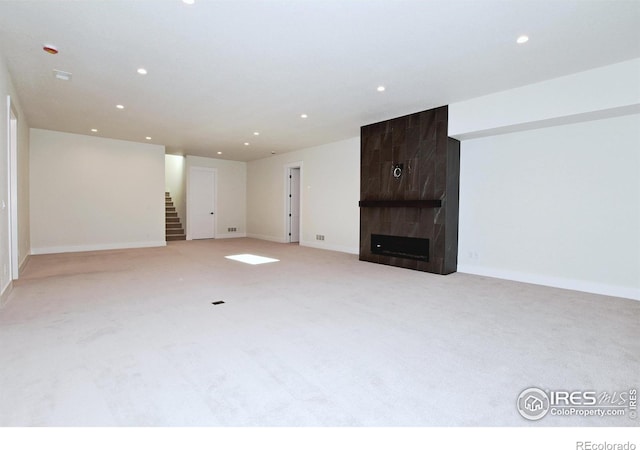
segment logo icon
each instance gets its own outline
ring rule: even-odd
[[[527,388],[519,396],[517,402],[517,408],[521,416],[528,420],[534,421],[542,419],[549,411],[550,405],[550,401],[548,396],[545,392],[538,388]]]

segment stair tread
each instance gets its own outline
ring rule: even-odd
[[[177,212],[176,207],[171,197],[170,192],[165,192],[165,235],[167,241],[186,240],[185,232]]]

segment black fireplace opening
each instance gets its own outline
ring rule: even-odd
[[[374,254],[411,259],[429,262],[429,239],[394,236],[375,234],[371,234],[371,252]]]

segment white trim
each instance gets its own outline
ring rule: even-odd
[[[458,264],[457,272],[528,283],[572,290],[609,296],[625,298],[635,300],[640,300],[640,289],[610,285],[587,281],[563,278],[536,274],[482,267],[470,265],[462,265]]]
[[[266,235],[262,235],[250,233],[247,233],[246,237],[255,239],[268,241],[280,243],[286,243],[288,242],[281,237],[270,236]]]
[[[222,239],[239,238],[243,238],[247,237],[246,233],[242,233],[232,232],[233,233],[228,233],[220,234],[216,235],[216,239]]]
[[[0,294],[0,308],[4,307],[8,302],[9,295],[10,295],[13,289],[13,281],[10,281],[5,288]]]
[[[299,245],[302,246],[320,249],[339,252],[351,254],[355,255],[359,255],[359,248],[338,245],[326,244],[321,244],[314,241],[300,241]]]
[[[160,247],[166,247],[166,241],[152,241],[150,242],[115,243],[113,244],[100,244],[90,245],[68,246],[48,247],[38,248],[31,248],[31,255],[63,253],[80,252],[106,250],[129,249],[139,248]]]
[[[297,245],[308,247],[351,254],[355,255],[359,255],[359,248],[355,247],[342,246],[338,245],[324,244],[320,244],[313,241],[300,241]],[[288,241],[283,239],[272,236],[261,235],[249,233],[245,237],[256,239],[280,243],[288,243]]]
[[[30,255],[25,255],[25,256],[19,265],[19,272],[22,273],[25,267],[28,262]]]
[[[17,156],[18,134],[18,113],[12,105],[10,94],[7,96],[8,130],[8,137],[7,141],[8,145],[8,203],[9,232],[10,264],[9,278],[13,280],[17,280],[19,276],[19,264],[18,260],[19,256],[18,231],[17,188]],[[16,139],[11,139],[13,135]]]
[[[299,211],[300,215],[299,226],[299,242],[303,236],[303,215],[302,211],[304,203],[303,198],[304,174],[302,161],[298,161],[285,164],[284,167],[284,184],[285,188],[284,203],[284,234],[283,243],[290,243],[289,232],[290,234],[290,222],[288,218],[289,210],[289,203],[288,199],[290,187],[289,177],[291,169],[300,168],[300,182]]]

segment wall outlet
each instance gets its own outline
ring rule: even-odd
[[[316,235],[316,240],[323,241],[325,240],[325,236],[323,235],[318,235],[320,234]]]

